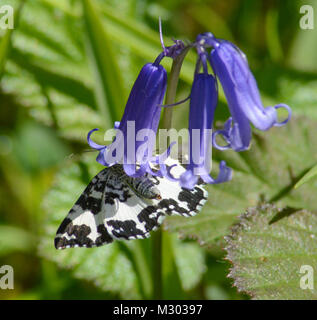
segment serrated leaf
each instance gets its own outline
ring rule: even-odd
[[[93,83],[85,56],[81,28],[78,27],[78,18],[65,16],[62,12],[53,9],[38,1],[26,1],[20,19],[19,24],[14,31],[12,42],[12,49],[7,61],[1,86],[4,93],[14,95],[16,102],[20,105],[27,107],[31,116],[46,124],[58,126],[62,135],[66,137],[78,140],[84,140],[88,131],[92,128],[103,124],[95,111],[96,107],[92,87]]]
[[[233,264],[229,276],[234,279],[234,285],[241,291],[248,293],[254,299],[317,299],[316,291],[305,288],[302,283],[307,283],[308,279],[300,280],[304,275],[301,270],[302,266],[307,265],[313,268],[317,267],[317,214],[304,210],[297,210],[289,208],[279,209],[271,205],[264,205],[249,209],[245,214],[241,216],[239,224],[233,227],[230,236],[226,237],[226,243],[227,259]],[[311,277],[312,284],[316,287],[317,281]]]
[[[232,181],[219,185],[210,185],[206,187],[209,193],[208,200],[201,213],[191,219],[181,219],[177,217],[169,217],[165,223],[165,227],[172,231],[177,231],[184,237],[195,238],[203,245],[211,246],[215,244],[227,234],[231,225],[235,222],[238,215],[245,211],[248,207],[256,205],[264,200],[277,203],[279,205],[312,210],[316,209],[315,197],[317,190],[317,180],[312,180],[298,189],[294,190],[294,186],[316,162],[317,152],[315,141],[317,133],[317,124],[303,117],[299,118],[294,117],[285,127],[274,128],[266,132],[257,132],[253,136],[253,142],[249,151],[238,153],[231,151],[213,153],[213,159],[226,160],[227,164],[232,167],[234,172]]]

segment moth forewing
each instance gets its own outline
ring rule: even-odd
[[[164,178],[148,175],[138,178],[133,178],[126,175],[121,164],[117,164],[101,171],[93,178],[59,227],[55,239],[55,245],[57,249],[76,247],[94,247],[110,243],[114,240],[126,240],[146,238],[150,236],[150,231],[157,229],[162,223],[166,215],[173,215],[192,216],[199,212],[207,199],[208,193],[201,185],[196,185],[193,190],[182,189],[178,183]],[[181,174],[184,169],[177,160],[168,159],[166,165],[173,173]]]

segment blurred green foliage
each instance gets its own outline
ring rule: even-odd
[[[162,17],[165,45],[172,44],[171,38],[194,40],[198,33],[211,31],[218,37],[233,41],[246,53],[257,80],[265,106],[282,102],[292,106],[295,117],[290,128],[273,130],[265,140],[265,144],[274,146],[263,150],[262,138],[255,136],[254,148],[244,154],[234,155],[223,153],[214,155],[216,160],[225,158],[236,171],[233,184],[209,189],[212,198],[201,215],[183,225],[180,219],[168,219],[164,248],[164,298],[245,299],[246,295],[237,292],[228,278],[229,263],[224,260],[223,238],[238,215],[262,199],[263,193],[268,196],[267,200],[304,207],[308,203],[310,211],[317,207],[309,190],[316,187],[314,180],[290,194],[292,187],[317,161],[313,133],[317,125],[317,26],[312,30],[301,30],[299,26],[299,7],[304,4],[312,4],[317,15],[317,1],[194,0],[129,0],[125,1],[103,0],[43,0],[21,1],[0,0],[0,5],[9,4],[15,8],[15,28],[11,30],[0,30],[0,102],[0,265],[11,264],[15,271],[15,290],[0,290],[0,299],[77,299],[150,298],[152,289],[149,280],[151,276],[150,241],[146,240],[115,244],[91,250],[80,249],[56,252],[53,246],[54,235],[58,226],[89,180],[101,168],[95,161],[96,153],[84,153],[88,148],[85,141],[88,130],[98,127],[102,133],[120,119],[131,86],[143,64],[154,60],[161,50],[158,32],[158,17]],[[188,95],[195,65],[195,55],[192,51],[186,58],[182,71],[178,94],[179,101]],[[175,108],[174,124],[176,128],[187,127],[187,104]],[[229,114],[221,91],[220,102],[216,112],[217,119],[225,120]],[[292,166],[296,166],[294,181],[287,170]],[[165,58],[164,65],[169,71],[171,63]],[[286,143],[280,155],[278,147]],[[102,136],[95,133],[101,144]],[[291,136],[291,143],[285,141]]]

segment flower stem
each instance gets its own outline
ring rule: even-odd
[[[184,59],[190,47],[189,46],[183,49],[183,50],[173,61],[170,74],[168,80],[168,82],[166,94],[165,105],[173,104],[175,102],[176,94],[181,67]],[[172,125],[172,116],[173,108],[164,108],[161,128],[164,129],[170,129]]]
[[[162,250],[163,234],[161,228],[152,235],[152,258],[153,266],[152,264],[153,276],[152,275],[153,283],[153,299],[157,300],[161,300],[163,297],[162,264]],[[175,102],[177,87],[179,79],[180,72],[183,61],[190,47],[186,47],[173,61],[168,81],[167,89],[166,93],[165,104],[171,104]],[[160,128],[169,130],[172,126],[172,117],[173,107],[164,108],[164,110]]]
[[[153,287],[153,299],[156,300],[161,300],[162,298],[162,234],[161,229],[158,229],[152,236],[152,262],[153,262],[152,266],[152,270],[153,274],[152,273]]]

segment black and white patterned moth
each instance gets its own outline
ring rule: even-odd
[[[165,178],[154,177],[149,175],[141,178],[131,178],[125,174],[121,165],[117,165],[104,169],[93,178],[72,208],[58,229],[55,238],[55,248],[60,249],[75,247],[91,247],[100,246],[118,240],[142,239],[150,236],[150,231],[157,229],[167,215],[179,215],[187,217],[193,216],[200,211],[207,199],[208,194],[201,184],[196,185],[192,190],[181,188],[177,182],[173,182]],[[168,167],[175,165],[170,171],[174,176],[178,176],[185,170],[177,161],[169,158],[166,163]]]

